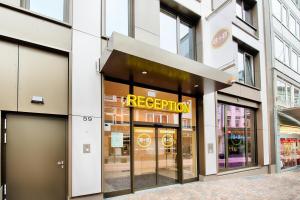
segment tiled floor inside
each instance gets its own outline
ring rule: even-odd
[[[229,179],[205,182],[195,182],[181,185],[179,184],[146,190],[135,192],[137,193],[111,198],[108,200],[300,200],[300,170],[296,170],[282,173],[281,174],[263,175]]]

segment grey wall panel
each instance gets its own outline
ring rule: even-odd
[[[65,26],[54,23],[32,16],[26,14],[21,12],[0,6],[0,35],[17,39],[32,43],[50,47],[66,51],[71,51],[71,29]]]
[[[20,46],[19,51],[19,77],[18,100],[18,111],[31,112],[44,113],[57,114],[61,114],[65,115],[68,114],[68,58],[62,55],[39,50],[27,47]],[[31,103],[32,97],[35,96],[40,96],[44,98],[44,104],[35,104]]]
[[[18,63],[18,47],[17,45],[2,41],[0,41],[0,61],[1,59],[0,68],[0,110],[4,110],[15,111],[17,110],[17,85]]]

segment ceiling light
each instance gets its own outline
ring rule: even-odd
[[[193,86],[196,88],[200,86],[197,84]]]
[[[142,71],[142,74],[145,75],[147,74],[147,71]]]

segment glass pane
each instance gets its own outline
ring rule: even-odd
[[[294,17],[290,15],[289,24],[289,28],[291,32],[295,35],[296,33],[296,21]]]
[[[295,167],[297,164],[297,139],[295,138],[280,138],[280,155],[281,165],[281,169],[287,169],[285,168]]]
[[[255,113],[253,110],[249,109],[245,109],[246,124],[246,128],[247,146],[247,161],[249,166],[252,166],[256,165],[256,145],[255,140],[256,142],[255,127],[255,116],[254,118]]]
[[[284,51],[283,42],[276,37],[275,38],[274,40],[275,44],[275,57],[281,61],[283,62],[284,60]]]
[[[245,83],[252,86],[254,86],[255,85],[254,80],[254,72],[253,61],[253,57],[247,54],[245,54],[245,80],[246,78]]]
[[[138,189],[140,188],[144,188],[156,185],[156,153],[155,128],[141,127],[135,127],[134,130],[134,187]]]
[[[281,3],[277,0],[273,0],[272,3],[272,11],[275,17],[280,21],[281,21]]]
[[[245,141],[245,109],[241,107],[231,106],[233,105],[227,105],[226,108],[227,128],[227,132],[228,154],[228,167],[231,168],[244,167],[246,164],[246,158],[245,154],[246,150]]]
[[[299,89],[296,89],[295,87],[294,92],[294,106],[296,107],[300,106],[300,94]]]
[[[162,111],[147,109],[141,109],[135,108],[134,111],[134,121],[143,122],[155,123],[168,124],[179,124],[179,117],[178,113],[175,113]],[[138,96],[142,96],[156,98],[165,100],[170,101],[178,102],[178,95],[176,94],[168,93],[140,87],[134,87],[134,94]]]
[[[179,46],[180,50],[179,54],[185,57],[192,59],[194,59],[194,46],[193,33],[193,29],[190,27],[181,22],[180,25],[180,37]]]
[[[291,85],[287,84],[286,89],[287,87],[287,106],[290,107],[291,105]]]
[[[169,184],[174,183],[178,180],[177,175],[177,130],[173,128],[159,128],[158,131],[158,139],[157,137],[158,143],[158,184],[161,185],[165,185]]]
[[[225,134],[224,129],[225,131],[225,123],[224,115],[225,117],[224,108],[224,104],[218,104],[217,109],[217,133],[218,139],[217,137],[218,143],[218,163],[219,169],[222,169],[226,167],[225,162],[226,153],[225,148],[226,148],[225,143]]]
[[[196,129],[196,99],[191,97],[183,96],[182,98],[183,102],[187,102],[190,106],[190,108],[191,108],[189,113],[183,113],[182,116],[182,148],[183,170],[183,178],[186,179],[197,177],[197,150]]]
[[[238,74],[239,82],[244,83],[245,83],[245,73],[244,60],[244,56],[243,52],[239,51],[238,52],[237,62],[238,68]]]
[[[110,37],[111,35],[114,31],[122,34],[127,35],[129,34],[129,11],[128,0],[107,0],[105,1],[106,5],[106,18],[105,16],[106,22],[106,36]]]
[[[129,86],[127,85],[117,83],[108,81],[104,81],[104,119],[105,123],[104,128],[104,192],[110,192],[127,189],[130,189],[130,136],[129,113],[129,109],[123,105],[126,100],[126,96],[129,92]]]
[[[242,19],[243,19],[243,13],[242,4],[242,0],[236,0],[236,16],[237,16]]]
[[[300,36],[300,25],[297,21],[296,28],[296,36],[299,40]]]
[[[160,46],[161,48],[171,52],[177,54],[177,43],[176,24],[176,18],[161,12],[160,15]]]
[[[291,51],[291,66],[297,73],[298,62],[298,58],[297,54],[293,51]]]
[[[282,8],[282,21],[283,25],[287,26],[287,8],[283,7]]]
[[[290,62],[289,64],[290,61],[289,60],[289,47],[286,43],[284,46],[284,63],[289,66]]]
[[[286,102],[286,90],[285,83],[281,82],[283,81],[278,80],[277,83],[277,98],[276,98],[278,102],[278,103],[283,104],[287,103]]]
[[[253,23],[253,18],[252,11],[253,7],[249,5],[246,4],[246,1],[244,1],[244,19],[248,24],[252,25]]]
[[[56,19],[62,21],[64,21],[64,14],[65,0],[43,0],[45,1],[37,0],[30,0],[29,5],[29,9],[32,11],[48,16]]]

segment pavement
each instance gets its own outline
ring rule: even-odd
[[[145,190],[136,192],[132,194],[109,198],[109,200],[300,200],[300,170],[293,171],[289,171],[278,174],[251,176],[244,177],[202,182],[199,181],[185,184],[179,184]]]

